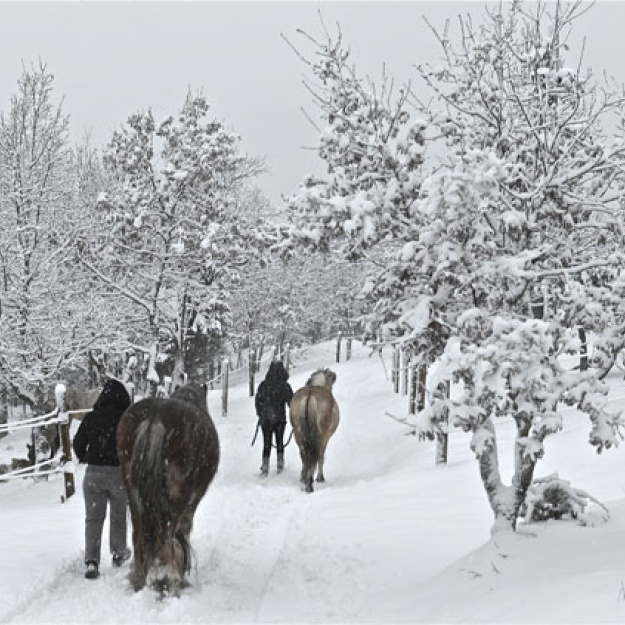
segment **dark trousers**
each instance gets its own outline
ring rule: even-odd
[[[273,439],[275,434],[275,440],[278,456],[281,456],[284,452],[284,433],[286,426],[286,421],[276,422],[265,420],[261,420],[261,427],[263,434],[263,459],[270,457]]]

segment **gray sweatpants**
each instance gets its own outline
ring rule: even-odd
[[[111,553],[121,553],[127,548],[127,496],[122,474],[122,467],[88,465],[83,480],[83,490],[86,514],[85,527],[85,562],[92,561],[100,564],[102,533],[108,502],[110,505],[110,526],[109,545]]]

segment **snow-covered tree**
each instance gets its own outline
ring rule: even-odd
[[[322,137],[320,154],[329,165],[322,183],[307,184],[291,202],[302,234],[320,246],[353,251],[386,242],[398,250],[392,262],[367,284],[388,336],[400,336],[419,350],[427,363],[442,358],[431,389],[448,380],[457,385],[451,399],[438,399],[420,417],[421,432],[431,436],[448,428],[448,422],[473,433],[472,443],[497,526],[514,528],[546,436],[561,429],[562,405],[574,406],[591,417],[590,441],[600,451],[619,442],[623,418],[605,408],[605,389],[596,370],[565,369],[562,356],[580,349],[577,324],[602,334],[619,310],[620,277],[623,269],[622,204],[624,144],[622,134],[606,135],[610,114],[621,112],[622,93],[597,85],[592,75],[566,66],[566,36],[581,6],[556,4],[551,14],[544,5],[533,5],[533,14],[517,1],[486,14],[482,25],[474,29],[471,18],[461,18],[459,43],[455,47],[447,31],[438,37],[444,53],[441,65],[419,71],[443,108],[422,108],[407,137],[419,137],[396,155],[417,154],[421,163],[425,135],[444,141],[443,158],[426,160],[426,175],[409,165],[396,168],[411,182],[399,187],[408,192],[396,196],[397,180],[391,175],[375,178],[381,165],[371,160],[351,169],[335,158],[338,150],[347,154],[377,145],[369,133],[365,142],[354,131],[367,118],[358,107],[340,107],[342,126],[328,113],[329,126]],[[353,73],[342,75],[336,69],[344,55],[331,43],[321,47],[321,62],[312,68],[330,94],[324,102],[349,102],[361,89]],[[515,471],[511,485],[504,485],[499,472],[495,419],[510,415],[516,424]],[[541,319],[535,319],[537,298],[541,298]],[[370,180],[380,181],[375,195],[371,194]],[[352,200],[365,197],[367,204]]]
[[[54,384],[67,368],[79,363],[97,336],[91,329],[86,298],[71,262],[76,231],[76,175],[74,155],[68,143],[68,118],[63,111],[62,104],[55,104],[53,96],[54,78],[43,63],[23,71],[8,111],[0,117],[0,280],[0,373],[2,383],[29,405],[41,407]]]
[[[623,269],[622,202],[624,145],[622,136],[606,137],[607,116],[623,107],[622,93],[598,86],[592,75],[566,66],[566,36],[581,6],[555,4],[553,14],[540,4],[530,14],[519,1],[488,14],[482,27],[474,31],[469,20],[461,19],[462,38],[457,52],[445,36],[439,37],[445,56],[444,66],[422,70],[422,74],[447,108],[433,117],[448,145],[450,171],[432,176],[424,188],[418,211],[427,218],[421,236],[415,241],[414,256],[421,284],[425,284],[428,269],[444,269],[447,291],[441,309],[436,302],[429,311],[453,327],[455,336],[447,343],[441,375],[461,384],[462,397],[432,405],[424,420],[432,417],[440,424],[447,419],[473,433],[472,447],[479,461],[482,478],[498,524],[515,526],[546,436],[561,429],[562,404],[569,404],[588,414],[592,425],[589,440],[599,451],[618,443],[623,420],[606,408],[606,388],[595,371],[565,370],[561,356],[579,350],[577,323],[600,333],[607,328],[597,313],[599,283],[609,292]],[[511,486],[504,485],[499,475],[494,417],[512,416],[517,425],[516,462]],[[534,319],[536,297],[543,299],[541,319]]]
[[[81,261],[112,293],[130,302],[134,311],[135,330],[147,336],[151,358],[149,378],[155,387],[158,382],[156,363],[160,350],[169,353],[174,360],[174,380],[182,375],[187,339],[198,332],[221,334],[230,322],[227,290],[238,280],[238,267],[248,261],[251,250],[258,246],[257,235],[248,223],[236,214],[234,198],[236,187],[260,171],[263,163],[240,153],[238,136],[226,130],[219,121],[208,119],[208,106],[204,97],[188,95],[180,113],[156,124],[151,112],[133,114],[122,130],[115,133],[105,155],[109,188],[100,197],[98,208],[109,235],[99,244],[82,250]]]
[[[411,88],[407,85],[395,92],[393,81],[384,76],[379,87],[373,81],[360,79],[339,34],[335,41],[330,37],[323,43],[302,32],[312,45],[315,62],[306,61],[314,77],[309,86],[326,127],[322,131],[317,152],[327,167],[324,175],[307,177],[298,193],[289,199],[289,208],[298,225],[296,240],[312,244],[322,252],[331,249],[350,259],[362,257],[368,249],[386,242],[393,244],[401,231],[413,228],[409,210],[417,196],[421,183],[421,167],[424,155],[424,120],[412,118],[407,103]]]

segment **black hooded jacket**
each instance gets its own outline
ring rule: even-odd
[[[286,406],[290,404],[293,396],[293,392],[290,385],[287,381],[289,376],[281,361],[276,361],[271,363],[268,371],[263,382],[259,385],[255,400],[255,404],[256,412],[261,421],[268,421],[274,423],[286,422]]]
[[[116,442],[118,424],[124,411],[130,406],[130,397],[123,384],[115,379],[107,379],[92,411],[86,414],[80,425],[73,442],[73,449],[80,462],[85,462],[91,465],[119,466]]]

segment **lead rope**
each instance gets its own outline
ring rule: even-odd
[[[260,428],[260,417],[257,422],[257,424],[254,436],[252,441],[251,446],[254,446],[255,443],[258,435],[258,432]],[[286,442],[283,447],[286,448],[289,444],[290,443],[293,436],[293,429],[292,429]],[[272,444],[272,448],[276,448],[276,446]]]

